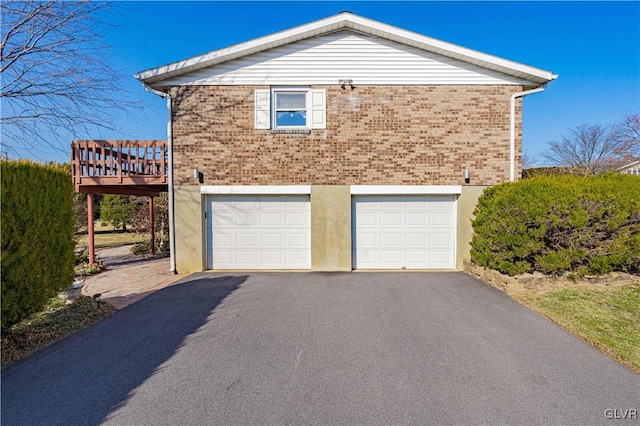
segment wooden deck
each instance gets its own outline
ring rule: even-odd
[[[168,150],[166,141],[162,140],[73,140],[71,147],[71,154],[72,176],[76,192],[89,193],[140,195],[154,196],[167,191],[168,183]]]

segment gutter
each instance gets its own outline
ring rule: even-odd
[[[513,182],[515,181],[515,99],[519,97],[523,97],[532,94],[544,91],[546,88],[546,84],[543,86],[538,88],[515,93],[511,95],[510,102],[510,181]]]
[[[169,94],[164,92],[159,91],[143,83],[144,90],[157,95],[166,99],[168,116],[167,121],[167,133],[168,155],[169,180],[168,187],[168,202],[169,224],[170,263],[170,272],[177,273],[176,269],[175,246],[175,221],[174,198],[174,183],[173,160],[173,146],[172,129],[171,98]]]

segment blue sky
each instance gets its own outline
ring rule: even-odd
[[[141,121],[122,117],[119,123],[123,133],[96,133],[96,138],[166,139],[166,102],[154,94],[145,93],[133,74],[148,69],[323,18],[347,10],[357,14],[449,42],[554,72],[560,77],[548,86],[547,91],[527,97],[524,104],[524,151],[538,158],[549,140],[556,139],[570,128],[587,123],[611,123],[622,119],[625,114],[640,111],[640,2],[345,2],[121,2],[117,28],[108,35],[117,55],[107,58],[131,76],[125,84],[132,95],[141,97],[148,106]],[[48,160],[68,161],[68,156],[59,153],[42,151],[36,156]]]

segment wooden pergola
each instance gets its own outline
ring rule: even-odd
[[[155,247],[154,230],[153,197],[158,195],[162,192],[167,192],[169,171],[167,142],[163,140],[73,140],[71,147],[72,178],[76,193],[87,193],[88,215],[89,252],[89,264],[95,263],[94,204],[93,194],[116,194],[142,196],[149,196],[150,244],[152,255]]]

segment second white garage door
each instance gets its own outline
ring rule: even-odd
[[[310,269],[310,203],[308,195],[256,196],[231,196],[209,196],[207,202],[207,261],[208,269]]]
[[[389,195],[387,196],[354,196],[352,200],[352,241],[353,253],[352,260],[354,269],[455,269],[456,207],[456,195]]]

